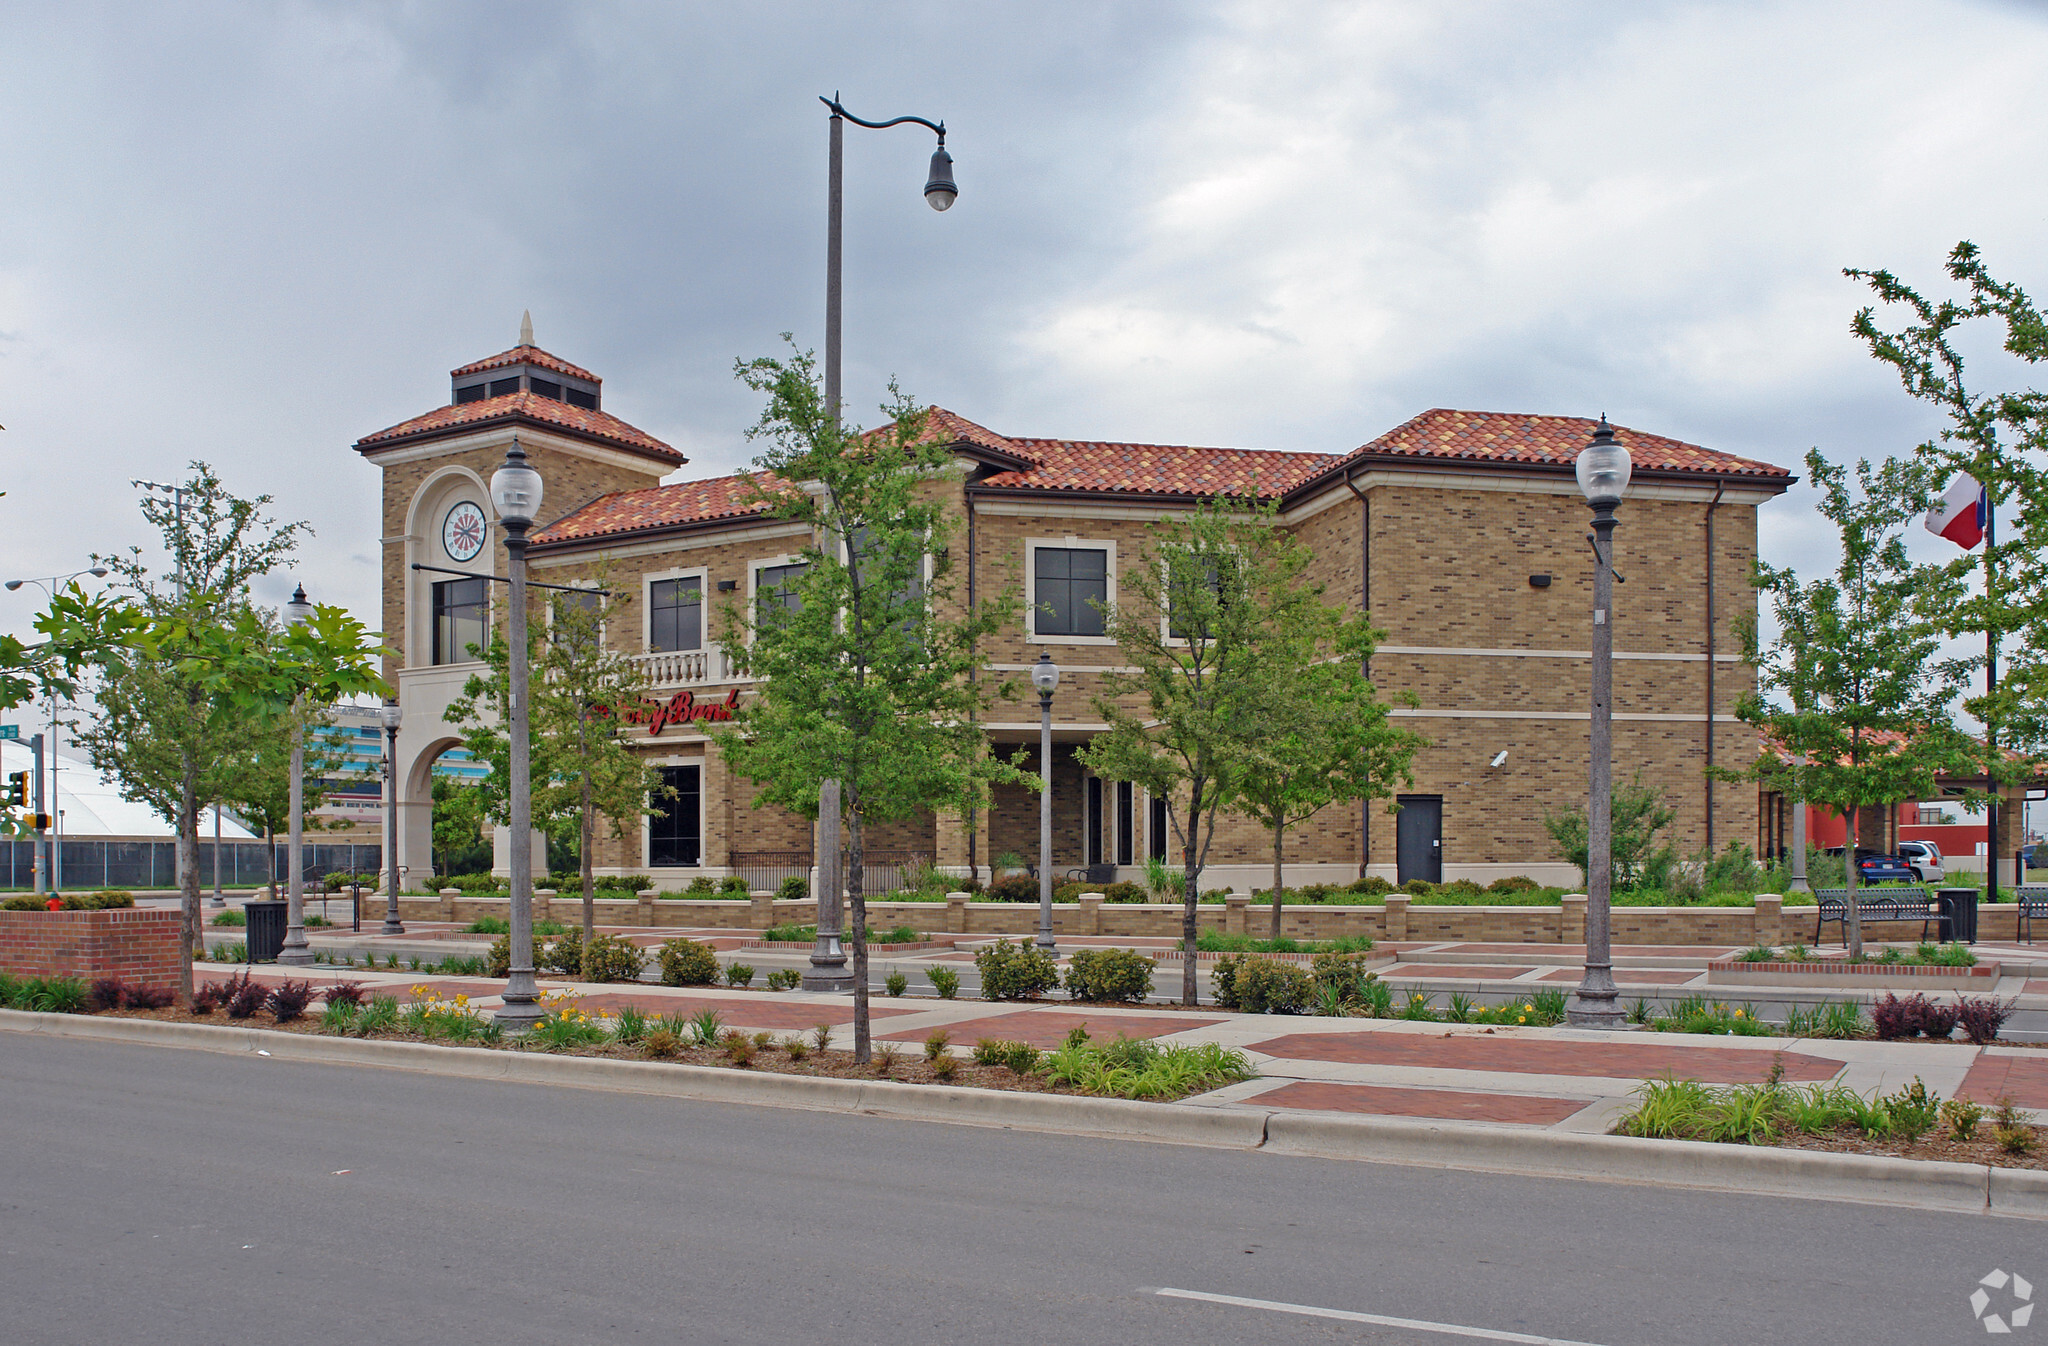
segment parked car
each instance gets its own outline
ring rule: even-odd
[[[1944,877],[1944,864],[1942,855],[1937,845],[1927,841],[1900,841],[1896,847],[1898,859],[1915,873],[1916,880],[1923,884],[1940,882]]]
[[[1858,864],[1858,882],[1861,887],[1894,882],[1912,884],[1920,882],[1916,874],[1898,855],[1883,853],[1859,853]]]

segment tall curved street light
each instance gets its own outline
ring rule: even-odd
[[[48,741],[48,800],[52,817],[59,822],[46,842],[47,852],[43,871],[50,893],[62,892],[62,810],[57,808],[59,759],[58,752],[59,704],[53,695],[49,700],[50,735]],[[52,599],[58,589],[85,575],[103,579],[110,573],[107,567],[96,565],[67,575],[10,579],[4,583],[6,591],[17,591],[26,584],[32,584],[43,590],[47,598]]]
[[[303,803],[304,693],[294,698],[289,790],[287,931],[277,959],[280,964],[306,965],[315,961],[304,931],[303,892]],[[288,625],[295,627],[302,625],[312,614],[313,606],[300,584],[284,608]]]
[[[495,1020],[513,1032],[524,1032],[541,1018],[532,952],[531,807],[528,685],[526,535],[536,521],[545,490],[541,475],[528,463],[515,435],[506,458],[491,478],[490,495],[503,527],[508,558],[509,611],[507,621],[509,727],[510,918],[508,982]]]
[[[945,212],[959,196],[952,173],[952,159],[945,147],[945,124],[910,115],[880,122],[861,119],[846,111],[836,95],[818,99],[829,108],[828,239],[826,302],[825,393],[828,414],[837,422],[842,404],[842,322],[843,146],[845,121],[871,129],[885,129],[907,123],[923,126],[937,134],[937,146],[931,158],[923,195],[935,211]],[[842,942],[844,887],[836,854],[828,864],[822,850],[830,843],[836,851],[837,822],[827,826],[822,819],[829,800],[840,799],[838,781],[826,781],[821,788],[818,868],[820,876],[816,940],[802,988],[819,991],[851,991],[853,983]]]
[[[1603,414],[1591,441],[1580,452],[1575,466],[1578,483],[1594,514],[1591,541],[1596,555],[1592,641],[1586,933],[1586,951],[1583,978],[1567,1013],[1567,1023],[1576,1027],[1617,1028],[1622,1020],[1611,964],[1612,610],[1613,590],[1612,543],[1616,508],[1626,494],[1633,466],[1627,449],[1617,442]]]

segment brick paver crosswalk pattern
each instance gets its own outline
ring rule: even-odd
[[[1574,1115],[1596,1100],[1419,1088],[1298,1081],[1258,1094],[1254,1101],[1262,1107],[1338,1111],[1377,1115],[1551,1126]]]
[[[1111,1019],[1082,1012],[1050,1009],[1007,1012],[963,1021],[948,1028],[955,1042],[970,1043],[980,1037],[1022,1042],[1044,1049],[1061,1046],[1073,1028],[1086,1026],[1092,1038],[1106,1040],[1120,1035],[1131,1038],[1151,1038],[1213,1026],[1221,1020],[1146,1013],[1122,1015]],[[903,1032],[881,1035],[884,1041],[923,1041],[927,1032]]]
[[[1958,1094],[1981,1104],[1992,1105],[2009,1096],[2018,1106],[2038,1110],[2048,1110],[2048,1059],[2040,1056],[2026,1057],[1996,1052],[1984,1052],[1974,1061]]]
[[[1669,1073],[1713,1083],[1744,1083],[1765,1080],[1776,1062],[1783,1061],[1783,1078],[1794,1082],[1827,1081],[1840,1072],[1845,1062],[1800,1052],[1736,1048],[1727,1049],[1644,1043],[1575,1042],[1494,1037],[1369,1032],[1293,1034],[1253,1044],[1254,1050],[1279,1058],[1349,1064],[1411,1066],[1434,1069],[1641,1080]]]

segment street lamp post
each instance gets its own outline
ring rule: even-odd
[[[1611,964],[1612,599],[1613,595],[1612,536],[1616,523],[1615,510],[1628,489],[1632,461],[1603,416],[1590,443],[1578,455],[1576,470],[1579,487],[1594,511],[1592,543],[1596,556],[1592,642],[1586,932],[1584,974],[1566,1020],[1576,1027],[1615,1028],[1622,1020]]]
[[[952,177],[950,154],[945,150],[945,125],[909,115],[882,122],[865,121],[846,112],[836,96],[819,100],[829,108],[828,235],[826,305],[825,394],[828,414],[837,425],[842,402],[842,297],[843,133],[846,120],[871,129],[882,129],[913,122],[935,132],[938,140],[924,189],[925,198],[935,211],[945,212],[959,195]],[[805,977],[805,989],[840,991],[852,989],[852,976],[845,971],[840,865],[838,853],[840,783],[836,779],[822,782],[818,834],[820,886],[811,972]],[[827,843],[834,847],[829,861],[824,853]],[[831,822],[826,822],[828,796],[831,802]],[[828,885],[825,875],[836,876]]]
[[[399,916],[398,897],[400,881],[397,846],[398,780],[396,747],[401,718],[401,707],[396,699],[386,699],[381,708],[381,721],[385,736],[384,768],[386,777],[384,831],[386,911],[381,933],[387,935],[404,934],[404,928]]]
[[[48,852],[46,868],[51,893],[62,891],[62,808],[57,808],[59,759],[58,750],[59,704],[54,695],[49,698],[50,726],[48,768],[49,796],[57,823],[47,844]],[[48,598],[54,599],[56,589],[75,580],[82,574],[104,579],[110,572],[105,566],[96,566],[66,575],[8,580],[4,587],[9,591],[17,591],[25,584],[33,584],[42,589]]]
[[[510,844],[510,963],[508,980],[496,1021],[515,1033],[525,1031],[541,1018],[532,955],[531,814],[526,583],[527,533],[537,519],[545,486],[539,473],[528,464],[515,436],[506,458],[491,480],[491,497],[504,529],[508,561],[509,612],[507,622],[508,653]]]
[[[1796,893],[1806,894],[1811,892],[1807,872],[1807,821],[1802,768],[1809,764],[1811,759],[1802,754],[1795,754],[1790,760],[1794,767],[1795,792],[1799,797],[1794,800],[1789,890]]]
[[[302,693],[294,699],[289,789],[288,876],[287,931],[277,962],[287,965],[306,965],[313,962],[313,954],[306,939],[303,921],[303,795],[304,697]],[[311,614],[313,607],[299,584],[285,608],[290,626],[301,626]]]
[[[1040,896],[1039,926],[1035,942],[1037,948],[1050,955],[1056,952],[1052,928],[1052,789],[1053,775],[1051,729],[1051,709],[1053,693],[1058,684],[1060,671],[1047,651],[1042,651],[1039,661],[1031,668],[1031,681],[1039,696],[1041,715],[1041,771],[1042,775],[1039,860]]]

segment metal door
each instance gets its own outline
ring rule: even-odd
[[[1442,850],[1441,846],[1442,796],[1403,795],[1397,797],[1397,882],[1402,883],[1419,878],[1434,883],[1442,882]]]

